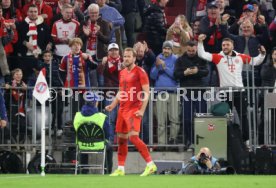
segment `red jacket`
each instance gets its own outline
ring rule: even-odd
[[[13,30],[14,34],[14,35],[11,42],[10,42],[4,46],[4,49],[6,53],[6,55],[8,55],[12,53],[14,51],[13,46],[18,40],[18,33],[16,29]],[[7,32],[2,23],[4,21],[3,17],[0,21],[1,22],[0,33],[1,37],[6,36],[7,34]]]
[[[23,18],[21,13],[19,9],[15,9],[15,12],[12,11],[11,8],[7,8],[9,9],[3,9],[3,17],[6,19],[15,19],[15,20],[17,23],[23,21]]]

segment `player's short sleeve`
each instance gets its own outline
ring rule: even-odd
[[[143,68],[139,68],[139,72],[138,70],[140,83],[142,85],[149,85],[149,81],[148,76],[144,69]]]

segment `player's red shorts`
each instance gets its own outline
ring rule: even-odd
[[[118,133],[122,133],[126,134],[132,131],[140,132],[141,121],[142,119],[141,117],[137,117],[134,113],[140,109],[136,108],[128,111],[119,109],[117,118],[116,127],[116,132]]]

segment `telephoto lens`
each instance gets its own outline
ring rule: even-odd
[[[204,163],[205,160],[209,159],[207,155],[205,153],[201,153],[199,159],[199,163],[205,164]]]

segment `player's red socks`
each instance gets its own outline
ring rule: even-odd
[[[147,147],[145,143],[140,139],[138,135],[133,135],[129,137],[129,140],[133,143],[140,153],[141,155],[147,163],[152,161],[152,160]]]
[[[128,151],[128,141],[127,139],[118,137],[118,166],[124,166],[125,164],[126,159]]]

